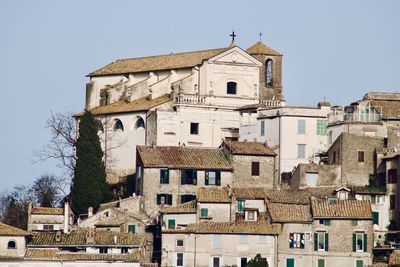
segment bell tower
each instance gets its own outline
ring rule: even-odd
[[[282,57],[283,55],[269,47],[260,41],[251,46],[245,51],[263,63],[262,67],[260,69],[259,83],[260,85],[260,99],[265,99],[284,100],[282,88]]]

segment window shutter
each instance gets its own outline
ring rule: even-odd
[[[352,237],[353,245],[353,252],[356,252],[356,234],[353,234],[353,239]]]
[[[192,174],[193,176],[192,175],[193,179],[193,185],[197,185],[197,170],[193,170],[192,172],[194,173]]]
[[[329,239],[328,233],[325,233],[325,251],[328,251]]]
[[[220,171],[216,171],[216,185],[219,186],[221,185],[221,175]]]
[[[352,226],[357,226],[357,221],[356,220],[352,220],[351,223]]]
[[[318,251],[318,234],[316,233],[314,233],[314,251]]]
[[[166,176],[165,179],[165,183],[168,184],[169,182],[169,170],[168,168],[165,172]]]
[[[325,227],[326,226],[330,226],[331,224],[331,220],[329,219],[325,219],[324,222]]]
[[[205,171],[205,185],[209,185],[209,171]]]
[[[305,246],[304,233],[301,233],[300,236],[300,248],[304,248]]]
[[[364,250],[362,251],[367,252],[367,240],[368,242],[367,238],[367,234],[364,234]]]
[[[157,200],[157,205],[160,205],[161,203],[161,195],[159,194],[158,193],[156,198]]]
[[[379,225],[379,212],[373,212],[373,224],[375,224]]]
[[[173,195],[170,194],[166,195],[166,204],[172,205],[172,196]]]

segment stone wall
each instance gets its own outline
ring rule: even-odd
[[[271,156],[261,156],[239,155],[232,155],[232,159],[234,171],[233,187],[260,187],[274,188],[277,186],[275,180],[275,157]],[[252,176],[251,174],[252,162],[260,162],[260,176]]]

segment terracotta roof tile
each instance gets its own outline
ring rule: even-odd
[[[158,70],[168,70],[184,68],[190,68],[202,64],[203,61],[213,57],[229,49],[229,47],[225,48],[206,50],[201,50],[197,51],[171,54],[154,56],[118,60],[95,71],[87,75],[90,76],[96,76],[118,74],[136,73],[153,71]]]
[[[131,112],[146,111],[157,106],[164,104],[170,101],[172,101],[169,94],[168,94],[149,100],[147,96],[136,100],[132,102],[119,101],[108,105],[99,106],[89,110],[94,115],[102,115],[109,114],[126,113]],[[85,113],[81,112],[74,116],[79,117]]]
[[[319,199],[323,199],[333,197],[335,197],[334,191],[334,187],[319,187],[317,188],[295,189],[278,190],[266,189],[267,198],[271,202],[279,203],[306,204],[310,204],[311,198],[312,197]]]
[[[21,229],[5,224],[0,222],[0,236],[26,236],[30,235],[30,233]]]
[[[64,210],[63,208],[59,208],[43,207],[33,207],[32,210],[31,214],[35,214],[50,215],[62,215],[64,214]]]
[[[140,253],[135,251],[134,253],[118,254],[93,253],[71,252],[61,252],[57,249],[48,249],[50,248],[43,249],[29,248],[25,255],[24,260],[31,261],[35,260],[42,261],[93,261],[97,260],[106,261],[117,261],[136,262],[140,260]]]
[[[346,218],[350,219],[354,218],[365,219],[372,219],[372,215],[371,206],[369,201],[349,200],[337,200],[336,204],[330,203],[326,200],[314,200],[311,202],[312,212],[314,218]]]
[[[247,49],[245,51],[251,55],[258,54],[269,55],[280,56],[282,55],[278,52],[267,46],[263,43],[260,41],[259,41]]]
[[[215,148],[180,147],[166,146],[137,146],[137,150],[143,163],[143,166],[147,168],[156,168],[165,167],[163,168],[202,169],[230,170],[233,168],[221,149]]]
[[[40,232],[34,233],[31,241],[29,244],[30,247],[41,246],[98,246],[104,245],[115,246],[140,246],[147,236],[143,235],[124,233],[114,232],[102,230],[92,230],[94,234],[94,244],[87,244],[86,239],[90,229],[79,228],[74,230],[67,234],[61,233],[61,241],[57,242],[56,239],[56,232]],[[114,237],[117,236],[117,242],[114,242]]]
[[[229,195],[229,190],[226,188],[199,188],[197,191],[197,196],[198,202],[213,203],[230,203],[231,199]]]
[[[196,202],[195,200],[174,206],[169,206],[171,207],[166,206],[161,208],[160,212],[163,213],[196,213]]]
[[[290,222],[297,223],[301,223],[312,222],[311,210],[309,205],[290,204],[278,203],[268,203],[267,206],[269,213],[271,216],[272,222],[283,223]]]
[[[246,187],[243,187],[239,188],[232,188],[233,194],[239,199],[264,199],[267,197],[267,193],[264,188],[260,187],[252,187],[244,188]]]
[[[378,113],[380,113],[382,119],[400,119],[400,100],[371,100],[370,103],[374,106]]]
[[[204,233],[231,233],[254,234],[273,234],[275,235],[281,233],[281,226],[277,224],[270,224],[263,222],[249,222],[238,222],[234,223],[226,222],[207,222],[201,223],[189,224],[185,230],[189,232]]]
[[[229,151],[231,151],[232,154],[237,155],[250,155],[271,156],[276,156],[276,153],[264,143],[258,142],[245,142],[232,141],[228,142],[224,142],[224,144]]]
[[[125,222],[125,220],[119,219],[108,219],[106,220],[99,220],[99,221],[95,223],[95,226],[105,227],[108,226],[112,226],[117,227],[121,225]]]
[[[354,186],[356,187],[351,187],[351,190],[355,192],[353,193],[360,194],[368,194],[375,195],[373,194],[380,195],[385,195],[386,193],[386,192],[385,188],[370,187],[366,186]]]

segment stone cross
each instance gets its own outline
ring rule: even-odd
[[[232,43],[234,43],[236,35],[235,34],[233,30],[231,35],[228,35],[232,37]]]

